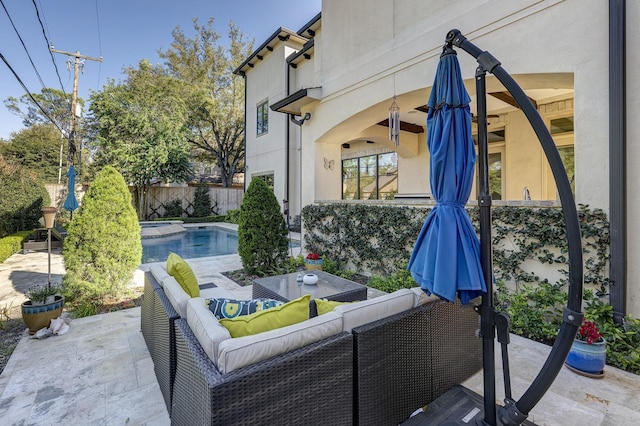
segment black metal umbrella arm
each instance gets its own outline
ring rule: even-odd
[[[487,287],[487,294],[482,297],[482,303],[477,309],[481,316],[481,334],[483,338],[484,398],[485,417],[482,424],[496,426],[494,341],[497,327],[498,341],[502,344],[503,366],[505,377],[505,406],[498,409],[497,416],[502,425],[519,425],[525,421],[531,409],[535,406],[550,387],[562,367],[583,317],[581,310],[583,275],[582,245],[578,215],[570,184],[561,158],[550,134],[538,112],[524,92],[511,76],[503,69],[500,62],[488,52],[481,50],[465,38],[459,31],[454,29],[447,34],[443,54],[449,53],[453,46],[460,48],[476,58],[479,65],[476,74],[476,91],[478,111],[478,142],[479,192],[481,263]],[[564,311],[562,324],[549,356],[535,379],[519,400],[515,402],[511,397],[508,359],[506,347],[509,341],[508,315],[495,311],[493,301],[491,247],[491,199],[488,188],[487,143],[487,122],[485,76],[487,71],[493,74],[511,94],[529,121],[541,144],[553,174],[558,190],[567,233],[569,265],[569,280],[568,303]]]

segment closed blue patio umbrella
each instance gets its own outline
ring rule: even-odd
[[[69,168],[67,173],[68,183],[68,193],[64,203],[63,208],[72,212],[77,209],[79,205],[75,196],[75,177],[76,175],[74,166],[72,164]]]
[[[440,59],[428,103],[427,132],[427,143],[430,154],[430,181],[431,191],[437,203],[428,216],[416,241],[408,266],[409,271],[422,289],[447,301],[455,302],[457,296],[464,305],[487,291],[480,261],[480,243],[465,208],[472,187],[476,155],[471,130],[470,98],[464,86],[459,64],[455,51],[449,48],[444,51]]]

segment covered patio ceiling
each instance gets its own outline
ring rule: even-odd
[[[331,129],[320,138],[323,142],[339,144],[362,140],[369,140],[385,144],[388,140],[388,108],[392,102],[392,98],[388,98],[373,105],[353,115]],[[418,154],[417,137],[422,138],[426,128],[427,109],[426,103],[432,88],[428,87],[397,95],[396,100],[400,110],[401,129],[404,135],[401,139],[411,143],[407,144],[401,143],[398,151],[401,155],[410,157]],[[566,99],[573,97],[573,73],[548,73],[546,74],[522,74],[513,76],[531,100],[538,105]],[[487,92],[487,109],[489,117],[514,111],[518,109],[503,85],[494,76],[488,76],[486,80]],[[465,85],[471,96],[470,108],[472,113],[476,114],[475,78],[465,80]]]

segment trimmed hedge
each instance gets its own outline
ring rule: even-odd
[[[0,237],[4,237],[19,231],[31,230],[40,226],[38,221],[42,216],[41,208],[50,204],[50,197],[44,186],[35,175],[27,172],[21,167],[8,164],[0,157],[0,193]]]
[[[175,217],[157,218],[152,221],[163,222],[173,220],[181,221],[184,223],[199,223],[222,222],[226,221],[226,215],[219,215],[217,216],[195,217]]]
[[[20,231],[14,234],[0,239],[0,263],[4,262],[7,259],[14,254],[19,252],[22,248],[24,242],[32,232],[30,231]]]

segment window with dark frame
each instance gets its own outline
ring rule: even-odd
[[[256,128],[257,130],[256,134],[259,136],[268,132],[268,100],[258,105],[257,110],[257,124]]]
[[[364,156],[351,159],[346,159],[342,161],[342,199],[348,200],[363,199],[393,199],[397,191],[397,179],[398,173],[396,153],[381,154]]]
[[[274,189],[274,174],[266,174],[262,175],[256,175],[252,177],[254,178],[258,178],[264,180],[268,187],[272,190]]]

